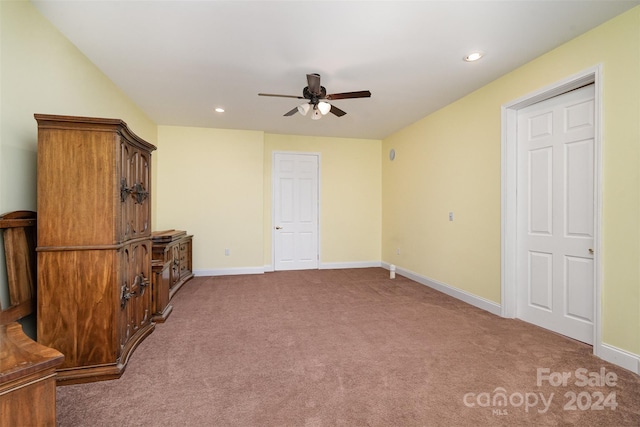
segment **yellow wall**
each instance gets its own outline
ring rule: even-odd
[[[157,126],[99,70],[62,35],[27,1],[0,1],[0,213],[23,209],[36,210],[36,176],[37,124],[33,117],[35,113],[122,118],[135,133],[153,143],[156,139]],[[4,272],[0,271],[0,298],[6,304],[6,281]],[[4,263],[0,262],[0,269],[4,271]],[[0,259],[4,259],[4,254],[0,252]]]
[[[601,63],[603,67],[603,211],[602,254],[604,277],[602,288],[603,342],[640,355],[640,120],[640,6],[548,53],[439,111],[385,139],[382,144],[383,170],[383,205],[382,260],[495,302],[500,302],[501,186],[501,106],[523,96]],[[389,162],[387,152],[394,147],[398,153],[395,162]],[[448,222],[448,211],[454,211],[454,222]]]
[[[194,236],[194,270],[201,274],[225,272],[234,269],[249,272],[272,268],[271,207],[272,156],[274,151],[320,153],[321,164],[320,179],[320,260],[321,264],[379,262],[380,258],[381,188],[380,141],[354,139],[326,138],[265,134],[259,132],[165,126],[159,126],[157,161],[158,183],[156,195],[157,207],[155,229],[184,229]],[[224,255],[227,248],[231,251],[229,256]]]
[[[494,110],[496,118],[492,119],[488,111],[466,116],[461,104],[457,103],[386,139],[383,144],[383,200],[382,259],[386,262],[493,301],[499,301],[500,295],[500,109]],[[490,129],[494,126],[493,135],[482,135],[494,143],[479,143],[478,134]],[[397,153],[394,161],[389,160],[388,151],[393,148]],[[465,100],[471,109],[477,108],[475,100]],[[454,213],[454,222],[449,221],[449,211]]]
[[[263,132],[165,126],[159,126],[157,160],[158,184],[156,193],[157,219],[154,230],[183,229],[194,235],[193,248],[193,269],[206,271],[239,268],[263,268]],[[230,256],[225,256],[225,248],[230,250]]]
[[[380,262],[381,220],[381,178],[380,151],[381,141],[375,140],[318,137],[266,134],[264,154],[264,204],[265,266],[272,263],[271,219],[272,215],[272,160],[274,151],[320,153],[320,264]]]
[[[0,70],[1,110],[0,144],[2,159],[0,198],[1,212],[16,209],[35,209],[35,171],[37,136],[37,127],[33,115],[37,113],[118,118],[125,120],[136,134],[152,143],[156,140],[156,125],[112,82],[27,1],[0,2],[1,66]]]

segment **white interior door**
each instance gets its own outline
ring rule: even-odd
[[[587,343],[593,344],[595,279],[594,264],[594,170],[595,138],[594,84],[587,86],[530,106],[518,112],[517,241],[517,317],[526,321]]]
[[[318,238],[318,156],[313,154],[303,154],[275,153],[274,158],[273,202],[274,210],[274,270],[287,270],[318,269]]]

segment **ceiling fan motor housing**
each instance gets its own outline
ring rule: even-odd
[[[324,86],[320,86],[320,93],[316,94],[310,92],[308,85],[303,90],[303,96],[305,99],[309,99],[311,104],[316,105],[317,105],[318,102],[326,97],[326,89]]]

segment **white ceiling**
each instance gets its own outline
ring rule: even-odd
[[[97,1],[31,0],[52,23],[158,124],[267,131],[273,133],[382,139],[544,53],[640,3],[640,0],[526,1],[337,1],[317,0],[295,1]],[[332,103],[349,114],[339,118],[330,114],[316,121],[298,114],[287,118],[282,115],[302,102],[295,99],[258,97],[259,92],[301,95],[308,73],[319,73],[328,93],[371,90],[372,98],[337,100]],[[476,63],[465,63],[462,58],[473,50],[483,50],[487,55]],[[221,114],[213,111],[218,105],[227,111]]]

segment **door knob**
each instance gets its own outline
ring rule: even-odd
[[[276,226],[275,229],[278,230],[282,229],[284,227],[278,226]]]
[[[589,252],[590,254],[594,254],[594,250],[591,248],[589,248]]]

